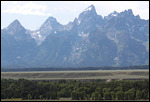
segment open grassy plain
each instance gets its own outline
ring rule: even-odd
[[[18,79],[22,78],[30,80],[55,80],[68,79],[66,80],[73,79],[79,80],[88,79],[149,79],[149,70],[88,70],[84,71],[38,71],[34,72],[36,71],[20,72],[1,72],[1,78],[3,78],[10,79],[8,78],[14,79]]]

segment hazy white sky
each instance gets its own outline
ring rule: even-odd
[[[34,30],[39,28],[49,16],[52,16],[57,19],[58,22],[62,24],[66,24],[75,19],[75,17],[78,17],[81,12],[86,8],[91,5],[94,5],[96,9],[97,14],[102,16],[102,17],[106,16],[114,11],[121,12],[128,9],[132,9],[135,16],[136,15],[141,15],[139,16],[143,19],[149,19],[149,1],[1,1],[1,29],[8,26],[8,25],[16,19],[18,19],[23,26],[27,29]]]

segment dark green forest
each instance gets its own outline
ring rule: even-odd
[[[21,98],[26,100],[28,99],[33,100],[31,99],[35,99],[52,100],[62,98],[72,98],[72,100],[149,100],[149,80],[113,80],[109,82],[108,82],[105,80],[94,80],[90,81],[72,80],[65,80],[45,81],[34,81],[23,79],[16,80],[10,79],[1,79],[1,99]]]

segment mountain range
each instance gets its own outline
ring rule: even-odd
[[[107,16],[103,17],[97,14],[94,6],[92,5],[84,10],[79,16],[79,17],[74,19],[74,21],[69,23],[65,25],[60,24],[54,17],[50,17],[43,23],[39,29],[32,31],[23,27],[18,20],[13,21],[9,26],[1,30],[1,68],[17,68],[21,67],[25,68],[36,67],[90,67],[113,66],[124,66],[141,65],[145,65],[149,64],[149,20],[141,19],[139,15],[135,16],[130,8],[129,9],[119,13],[115,11]]]

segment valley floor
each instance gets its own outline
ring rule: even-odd
[[[85,71],[39,71],[35,72],[37,71],[19,72],[1,72],[1,78],[7,79],[11,78],[12,79],[19,79],[21,78],[31,80],[60,80],[64,79],[69,80],[75,79],[73,80],[84,80],[101,79],[107,79],[109,81],[113,79],[120,79],[118,80],[127,79],[131,79],[135,80],[139,79],[143,80],[141,79],[149,79],[149,70],[91,70],[87,71],[87,70]]]

